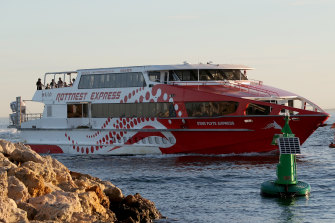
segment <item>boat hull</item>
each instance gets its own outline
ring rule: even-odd
[[[123,155],[146,154],[175,154],[182,153],[205,154],[216,154],[265,152],[276,150],[276,146],[271,145],[274,134],[280,134],[284,124],[284,120],[283,116],[244,116],[236,117],[232,116],[230,117],[225,117],[205,119],[149,119],[145,120],[131,119],[123,119],[127,122],[137,124],[133,125],[115,126],[115,123],[123,123],[122,119],[114,120],[112,119],[100,120],[102,128],[98,129],[22,129],[22,137],[25,143],[31,146],[32,149],[39,153],[58,153],[81,154],[100,154]],[[292,116],[290,123],[291,128],[294,134],[300,138],[301,144],[329,117],[325,115]]]

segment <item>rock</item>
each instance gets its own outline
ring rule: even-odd
[[[23,210],[17,207],[17,205],[14,200],[11,199],[7,197],[8,193],[8,189],[7,172],[0,172],[0,222],[20,222],[24,223],[29,222],[27,217],[27,213]]]
[[[71,192],[55,191],[46,195],[33,198],[29,199],[29,203],[35,207],[38,211],[33,220],[49,220],[66,221],[70,221],[74,212],[83,212],[81,205],[78,194]]]
[[[87,174],[84,174],[76,172],[70,171],[72,178],[80,190],[86,190],[86,188],[95,187],[93,186],[98,186],[104,191],[106,187],[112,186],[115,187],[112,183],[108,183],[105,181],[100,180],[99,178],[93,177]]]
[[[43,177],[44,181],[47,182],[51,182],[56,183],[55,181],[56,177],[56,173],[54,171],[50,166],[46,165],[43,163],[38,163],[31,161],[27,161],[21,165],[21,167],[25,167],[31,170],[36,174],[42,177]]]
[[[50,156],[42,157],[30,149],[30,147],[19,143],[14,144],[0,139],[0,222],[28,222],[28,218],[33,223],[53,223],[66,222],[70,223],[85,222],[148,222],[161,217],[153,202],[143,198],[139,194],[124,196],[121,190],[111,183],[89,175],[71,171],[61,163]]]
[[[18,144],[15,144],[15,149],[11,152],[10,157],[12,159],[18,162],[23,162],[32,161],[38,163],[43,163],[44,161],[44,159],[38,154],[29,147],[24,145],[20,143],[16,143]]]
[[[109,210],[111,216],[107,219],[105,219],[102,217],[98,215],[91,215],[83,213],[77,213],[79,212],[73,213],[72,218],[70,222],[73,223],[83,223],[92,222],[99,223],[104,222],[113,223],[117,221],[117,220],[114,213],[110,211]]]
[[[0,149],[1,147],[0,152],[3,153],[5,155],[10,155],[15,149],[15,148],[14,144],[5,140],[0,139]]]
[[[118,188],[116,187],[109,187],[105,189],[104,192],[109,198],[109,201],[112,203],[117,203],[121,202],[124,198],[122,191]]]
[[[138,205],[137,200],[135,197],[136,196],[131,195],[129,195],[125,198],[124,199],[124,203],[129,206],[136,206],[137,203]]]
[[[110,209],[115,213],[119,221],[124,222],[129,222],[133,221],[138,222],[149,222],[153,220],[151,219],[157,219],[162,218],[162,216],[158,210],[156,208],[153,202],[146,199],[140,196],[140,194],[136,194],[134,195],[128,195],[121,203],[117,204],[111,204],[111,205]]]
[[[99,186],[95,186],[91,187],[85,190],[88,192],[89,191],[94,191],[97,196],[99,200],[99,203],[104,207],[108,209],[110,205],[110,203],[109,199],[104,193]]]
[[[9,174],[14,176],[24,183],[24,184],[28,189],[29,194],[33,197],[40,196],[51,192],[50,188],[45,186],[44,180],[42,176],[37,175],[31,170],[26,167],[20,167],[12,171],[9,171]]]
[[[16,203],[25,202],[30,198],[30,194],[29,194],[28,190],[24,184],[14,176],[9,176],[8,179],[8,197],[14,200]]]
[[[85,211],[83,212],[91,215],[95,213],[93,212],[97,212],[101,214],[102,215],[106,215],[106,209],[100,204],[99,199],[96,193],[92,191],[87,191],[89,192],[86,192],[79,194],[80,201],[83,209]]]
[[[140,194],[137,193],[133,196],[136,198],[139,205],[139,209],[143,212],[140,213],[144,214],[141,216],[141,219],[158,219],[162,218],[162,216],[155,206],[154,202],[151,201],[142,197]]]
[[[0,171],[0,199],[4,199],[7,198],[8,194],[8,189],[7,172],[5,171]]]
[[[72,192],[76,191],[78,188],[78,187],[73,180],[67,167],[65,166],[57,160],[53,158],[50,156],[46,156],[44,165],[45,165],[52,169],[55,174],[56,174],[52,182],[53,182],[54,185],[56,185],[65,191]]]
[[[10,160],[1,153],[0,154],[0,171],[7,171],[14,168],[17,168],[17,165],[9,161]]]
[[[29,220],[33,220],[37,213],[37,209],[31,204],[23,202],[19,202],[17,206],[21,209],[27,212],[27,216]]]
[[[24,223],[29,223],[29,220],[28,220],[26,211],[23,210],[17,207],[17,205],[14,200],[7,198],[0,198],[0,222],[11,223],[17,223],[15,222]]]

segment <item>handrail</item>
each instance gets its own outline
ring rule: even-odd
[[[30,121],[32,120],[41,119],[43,117],[43,113],[30,113],[26,114],[21,114],[22,122]]]
[[[268,96],[272,96],[274,95],[279,96],[279,94],[277,92],[273,91],[260,88],[258,88],[254,85],[248,85],[237,83],[232,84],[241,88],[239,89],[243,88],[247,88],[249,91],[249,89],[254,90],[257,92],[261,92],[270,95]]]

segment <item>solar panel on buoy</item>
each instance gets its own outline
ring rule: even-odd
[[[279,149],[281,154],[301,154],[300,147],[300,141],[298,137],[281,137],[279,138],[278,139],[278,143]]]

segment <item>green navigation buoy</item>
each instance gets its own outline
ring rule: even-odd
[[[300,154],[300,145],[299,138],[295,137],[290,128],[289,123],[289,118],[287,115],[285,118],[285,124],[282,130],[282,134],[274,136],[272,143],[279,146],[280,153],[279,162],[277,166],[277,179],[273,181],[266,181],[261,184],[261,194],[267,196],[281,197],[296,196],[305,196],[309,194],[311,190],[310,184],[297,180],[296,167],[296,154]]]

